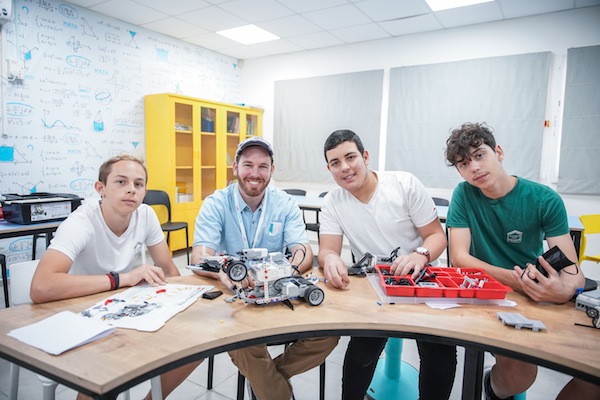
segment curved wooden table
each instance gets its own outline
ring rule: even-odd
[[[518,306],[513,309],[492,305],[469,305],[447,310],[432,309],[423,304],[399,305],[380,305],[373,290],[365,278],[352,277],[350,290],[337,290],[326,287],[324,304],[314,308],[303,302],[296,302],[294,311],[281,304],[262,306],[247,305],[240,301],[229,303],[222,301],[227,294],[213,301],[200,299],[188,309],[174,317],[157,332],[147,333],[123,329],[103,339],[55,356],[24,344],[6,335],[7,331],[36,322],[64,309],[78,312],[107,297],[108,293],[38,305],[26,305],[0,310],[0,357],[47,376],[76,390],[101,398],[112,398],[125,389],[178,366],[221,352],[254,344],[307,337],[347,335],[404,337],[450,343],[465,347],[465,380],[463,384],[463,399],[480,398],[483,351],[490,351],[529,361],[600,384],[600,330],[573,325],[577,323],[590,325],[591,321],[584,312],[575,309],[573,302],[562,305],[538,305],[513,292],[507,297],[518,302]],[[526,317],[543,321],[548,331],[536,332],[505,327],[496,317],[496,311],[514,311],[523,313]],[[220,284],[195,276],[171,278],[172,283]]]

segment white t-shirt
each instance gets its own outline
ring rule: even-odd
[[[128,229],[118,238],[108,227],[102,215],[99,201],[90,200],[79,207],[65,220],[59,226],[49,248],[61,252],[74,261],[69,273],[73,274],[90,275],[106,273],[113,271],[120,273],[129,271],[140,264],[138,258],[142,249],[142,245],[153,246],[165,239],[158,219],[153,209],[144,203],[133,213]]]
[[[320,214],[320,234],[345,235],[349,242],[352,252],[357,259],[367,252],[376,255],[389,256],[394,249],[400,246],[399,254],[408,254],[424,243],[416,228],[430,223],[438,217],[434,202],[423,184],[413,174],[406,172],[377,172],[378,182],[376,190],[368,204],[362,203],[348,191],[340,187],[335,188],[326,195]]]

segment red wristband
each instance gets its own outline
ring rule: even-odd
[[[111,284],[110,290],[115,290],[117,288],[115,278],[111,273],[110,273],[105,275],[108,276],[108,277],[110,281],[110,286]]]

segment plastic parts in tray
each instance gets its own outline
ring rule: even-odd
[[[400,276],[389,275],[389,265],[375,265],[383,289],[388,296],[419,297],[431,297],[497,299],[504,299],[507,292],[512,291],[510,287],[503,285],[481,269],[473,268],[428,267],[427,272],[416,285],[410,275]]]

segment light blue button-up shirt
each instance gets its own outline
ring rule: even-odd
[[[268,186],[266,208],[264,200],[256,211],[252,212],[239,193],[238,184],[235,183],[222,190],[217,191],[205,199],[195,223],[194,240],[194,246],[204,246],[216,250],[218,254],[224,252],[234,255],[246,247],[241,232],[234,196],[237,197],[243,223],[250,247],[257,248],[266,248],[270,252],[283,252],[286,247],[291,248],[298,244],[307,244],[308,240],[300,210],[295,200],[286,193],[273,187]],[[262,213],[265,214],[258,236],[256,233]]]

